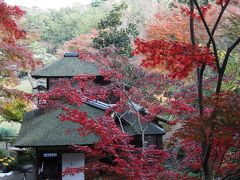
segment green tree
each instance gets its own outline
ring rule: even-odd
[[[109,0],[92,0],[91,3],[92,8],[93,7],[97,7],[101,5],[103,3]]]
[[[137,26],[134,22],[126,21],[128,22],[123,22],[123,16],[125,11],[126,13],[127,7],[128,7],[126,3],[122,3],[118,5],[114,5],[113,8],[105,18],[101,19],[100,23],[98,23],[98,25],[99,35],[93,39],[93,46],[94,48],[102,50],[102,49],[114,46],[117,49],[118,53],[123,55],[129,57],[131,56],[132,48],[131,42],[135,39],[138,34]],[[125,26],[123,25],[126,24]]]
[[[47,64],[52,63],[52,62],[57,60],[57,59],[53,54],[49,53],[48,52],[48,44],[44,42],[39,41],[36,41],[32,42],[29,46],[29,48],[34,55],[34,58],[38,59],[44,62],[43,63],[43,64]]]
[[[99,21],[104,16],[108,9],[103,5],[97,7],[87,6],[86,8],[79,4],[75,4],[75,6],[71,7],[64,8],[57,10],[52,9],[50,10],[43,10],[38,8],[34,8],[26,9],[26,16],[22,24],[28,31],[33,32],[40,34],[40,38],[38,41],[45,45],[48,49],[47,48],[47,53],[55,54],[57,49],[64,44],[65,41],[68,41],[76,37],[81,34],[87,34],[91,29],[96,28]]]

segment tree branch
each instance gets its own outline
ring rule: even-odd
[[[239,168],[236,172],[230,173],[223,178],[221,179],[224,180],[232,176],[234,176],[240,173],[240,169]]]
[[[223,14],[226,9],[226,8],[228,5],[230,1],[227,1],[225,5],[224,6],[220,6],[222,7],[218,17],[215,23],[211,32],[211,35],[214,36],[214,34],[218,26]],[[207,47],[210,47],[211,42],[211,38],[210,38],[207,44]]]
[[[211,32],[203,15],[200,7],[197,1],[198,0],[193,0],[195,5],[196,5],[198,11],[202,21],[209,37],[212,43],[214,53],[215,59],[216,64],[218,72],[220,73],[220,68],[218,55],[216,45],[215,40]]]
[[[222,155],[218,168],[220,168],[222,164],[226,153],[229,147],[228,144],[227,144],[225,149]]]
[[[221,69],[222,71],[226,71],[225,70],[227,63],[228,60],[231,53],[234,49],[240,42],[240,37],[238,37],[234,43],[228,48],[224,59],[223,62]]]
[[[223,62],[221,69],[220,67],[220,71],[219,75],[216,89],[216,93],[219,94],[221,90],[221,86],[223,78],[227,64],[231,53],[234,49],[240,42],[240,37],[238,37],[234,43],[228,48],[224,59]]]
[[[208,141],[204,154],[202,162],[202,165],[204,173],[205,179],[208,180],[208,179],[210,180],[211,176],[211,172],[209,168],[209,165],[208,161],[210,157],[211,149],[211,143],[210,139],[212,138],[213,132],[213,127],[211,127],[211,132],[209,136],[208,137]]]
[[[217,155],[218,149],[218,142],[216,145],[214,157],[211,167],[211,169],[214,169],[215,163],[217,159],[217,157],[218,153]]]
[[[194,27],[194,20],[192,16],[190,16],[190,30],[191,42],[194,47],[196,43],[195,42]],[[194,5],[193,0],[190,0],[190,10],[193,15],[194,12]]]

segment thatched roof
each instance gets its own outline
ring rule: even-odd
[[[16,146],[21,147],[26,147],[49,146],[66,146],[78,144],[79,145],[88,145],[96,143],[99,139],[98,135],[93,133],[87,136],[80,136],[76,129],[79,128],[79,124],[68,121],[63,122],[62,123],[58,117],[64,111],[60,108],[57,108],[49,112],[45,113],[39,110],[36,110],[26,113],[23,120],[19,135],[16,142]],[[131,112],[127,112],[122,118],[127,122],[124,126],[124,132],[128,133],[131,135],[139,135],[142,133],[138,124],[136,115]],[[80,111],[87,112],[88,116],[95,119],[104,115],[105,109],[97,106],[95,101],[95,103],[82,104],[79,108]],[[157,125],[153,123],[144,123],[142,125],[143,129],[146,128],[145,135],[164,135],[165,131]]]
[[[43,113],[39,110],[36,110],[26,113],[16,142],[15,146],[24,147],[48,146],[65,146],[77,144],[80,145],[85,145],[92,144],[96,143],[99,139],[99,137],[93,133],[89,135],[84,137],[80,136],[76,130],[79,126],[79,124],[75,123],[69,121],[61,122],[58,117],[63,111],[60,107],[54,110],[47,113]],[[80,108],[81,111],[85,111],[92,117],[96,118],[103,115],[104,111],[89,105],[83,104]]]
[[[81,60],[77,57],[64,57],[59,60],[55,62],[40,69],[38,69],[34,71],[31,73],[32,77],[37,78],[56,77],[72,77],[78,75],[96,75],[96,76],[100,75],[97,66],[93,63],[88,61],[82,60]]]
[[[126,121],[128,125],[124,125],[124,131],[130,134],[131,135],[138,135],[142,134],[140,127],[138,123],[136,114],[135,114],[131,112],[127,112],[122,118]],[[154,123],[149,122],[147,123],[141,123],[142,130],[143,129],[145,129],[144,134],[147,135],[164,135],[165,133],[164,129],[162,128],[158,125]]]

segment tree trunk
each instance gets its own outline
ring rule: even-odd
[[[206,130],[202,129],[202,134],[203,138],[202,143],[202,166],[204,177],[205,180],[209,180],[211,179],[211,175],[208,161],[210,154],[210,148],[211,148],[210,144],[207,144],[207,140],[206,136],[205,131]],[[198,96],[199,112],[199,116],[200,120],[202,119],[204,114],[203,99],[203,74],[205,69],[205,65],[204,64],[201,68],[197,68],[197,78]],[[191,42],[194,47],[196,43],[195,44],[194,26],[194,20],[192,16],[190,16],[190,30]],[[189,6],[190,4],[190,9],[191,13],[194,13],[194,0],[190,0]]]

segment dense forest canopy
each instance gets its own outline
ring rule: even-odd
[[[31,34],[30,39],[32,38],[33,42],[27,42],[31,50],[36,53],[37,57],[43,58],[47,63],[52,57],[54,60],[54,57],[50,55],[55,55],[58,49],[61,48],[64,42],[74,39],[78,36],[88,34],[94,29],[103,29],[99,27],[99,23],[105,19],[110,14],[114,4],[119,3],[118,1],[94,1],[89,5],[83,5],[76,3],[72,7],[62,8],[58,10],[52,9],[45,10],[37,7],[29,8],[24,8],[26,15],[22,18],[21,23],[24,28],[28,30]],[[158,1],[151,0],[147,2],[143,1],[126,1],[126,4],[128,7],[122,14],[119,20],[120,24],[123,24],[118,28],[126,27],[126,23],[130,23],[135,24],[138,28],[140,33],[144,34],[143,29],[147,19],[151,18],[156,10],[158,6]],[[162,3],[167,5],[167,1]]]

